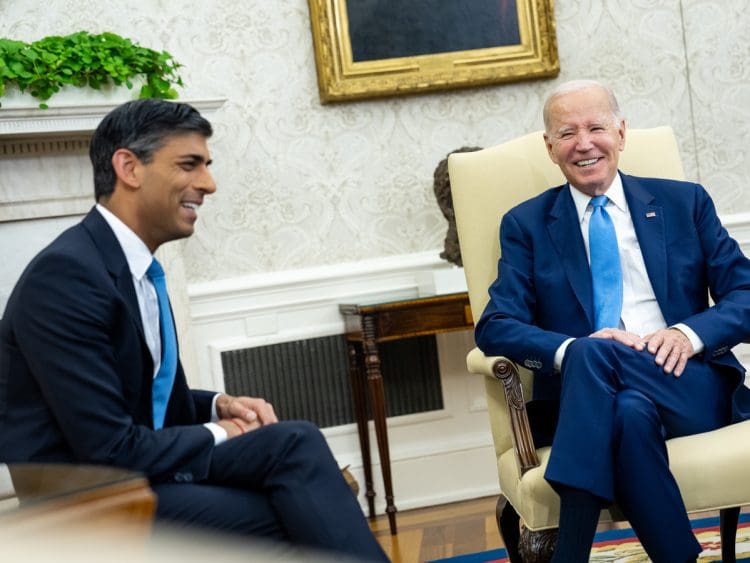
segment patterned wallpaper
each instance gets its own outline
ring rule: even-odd
[[[671,124],[678,134],[688,177],[704,181],[722,214],[750,210],[742,181],[750,171],[746,145],[750,123],[750,19],[745,0],[559,0],[555,7],[562,74],[556,79],[408,97],[322,106],[319,102],[307,4],[305,0],[132,0],[128,2],[91,2],[87,0],[0,0],[0,36],[28,40],[85,29],[95,32],[111,30],[153,48],[168,50],[185,65],[183,98],[227,97],[228,101],[213,119],[217,133],[211,144],[219,192],[204,206],[195,236],[184,244],[186,275],[193,282],[441,249],[446,226],[431,191],[434,166],[450,151],[464,145],[488,146],[541,127],[540,110],[544,95],[556,83],[573,78],[599,78],[614,86],[631,128]],[[29,165],[24,180],[52,185],[62,182],[54,168]]]

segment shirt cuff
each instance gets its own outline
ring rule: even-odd
[[[558,348],[555,353],[553,360],[553,366],[556,372],[560,372],[563,359],[568,346],[575,338],[567,338]]]
[[[213,396],[211,406],[211,411],[210,422],[218,422],[219,418],[218,417],[218,413],[216,407],[216,403],[218,398],[221,394],[222,393],[218,393]]]
[[[219,425],[213,422],[204,423],[204,427],[208,429],[212,434],[214,438],[214,445],[217,446],[228,440],[228,435],[226,430]]]
[[[701,353],[704,349],[705,345],[701,338],[688,326],[682,323],[678,323],[670,327],[678,330],[682,332],[689,340],[693,348],[694,355]]]

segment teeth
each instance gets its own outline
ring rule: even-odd
[[[198,205],[198,204],[190,202],[186,202],[182,204],[182,206],[193,210],[197,210],[199,206]]]
[[[580,167],[589,166],[597,162],[598,159],[595,158],[593,159],[579,161],[575,164]]]

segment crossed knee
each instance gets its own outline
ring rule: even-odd
[[[648,432],[661,432],[661,423],[656,406],[651,400],[642,393],[633,389],[623,389],[616,394],[614,406],[615,416],[615,429],[620,435],[624,433],[634,433],[642,436]]]

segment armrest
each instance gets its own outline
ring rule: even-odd
[[[482,375],[495,380],[502,384],[508,411],[512,440],[520,475],[531,469],[540,465],[533,441],[530,428],[519,374],[515,364],[505,357],[487,357],[478,348],[474,348],[467,356],[467,367],[470,373]]]

